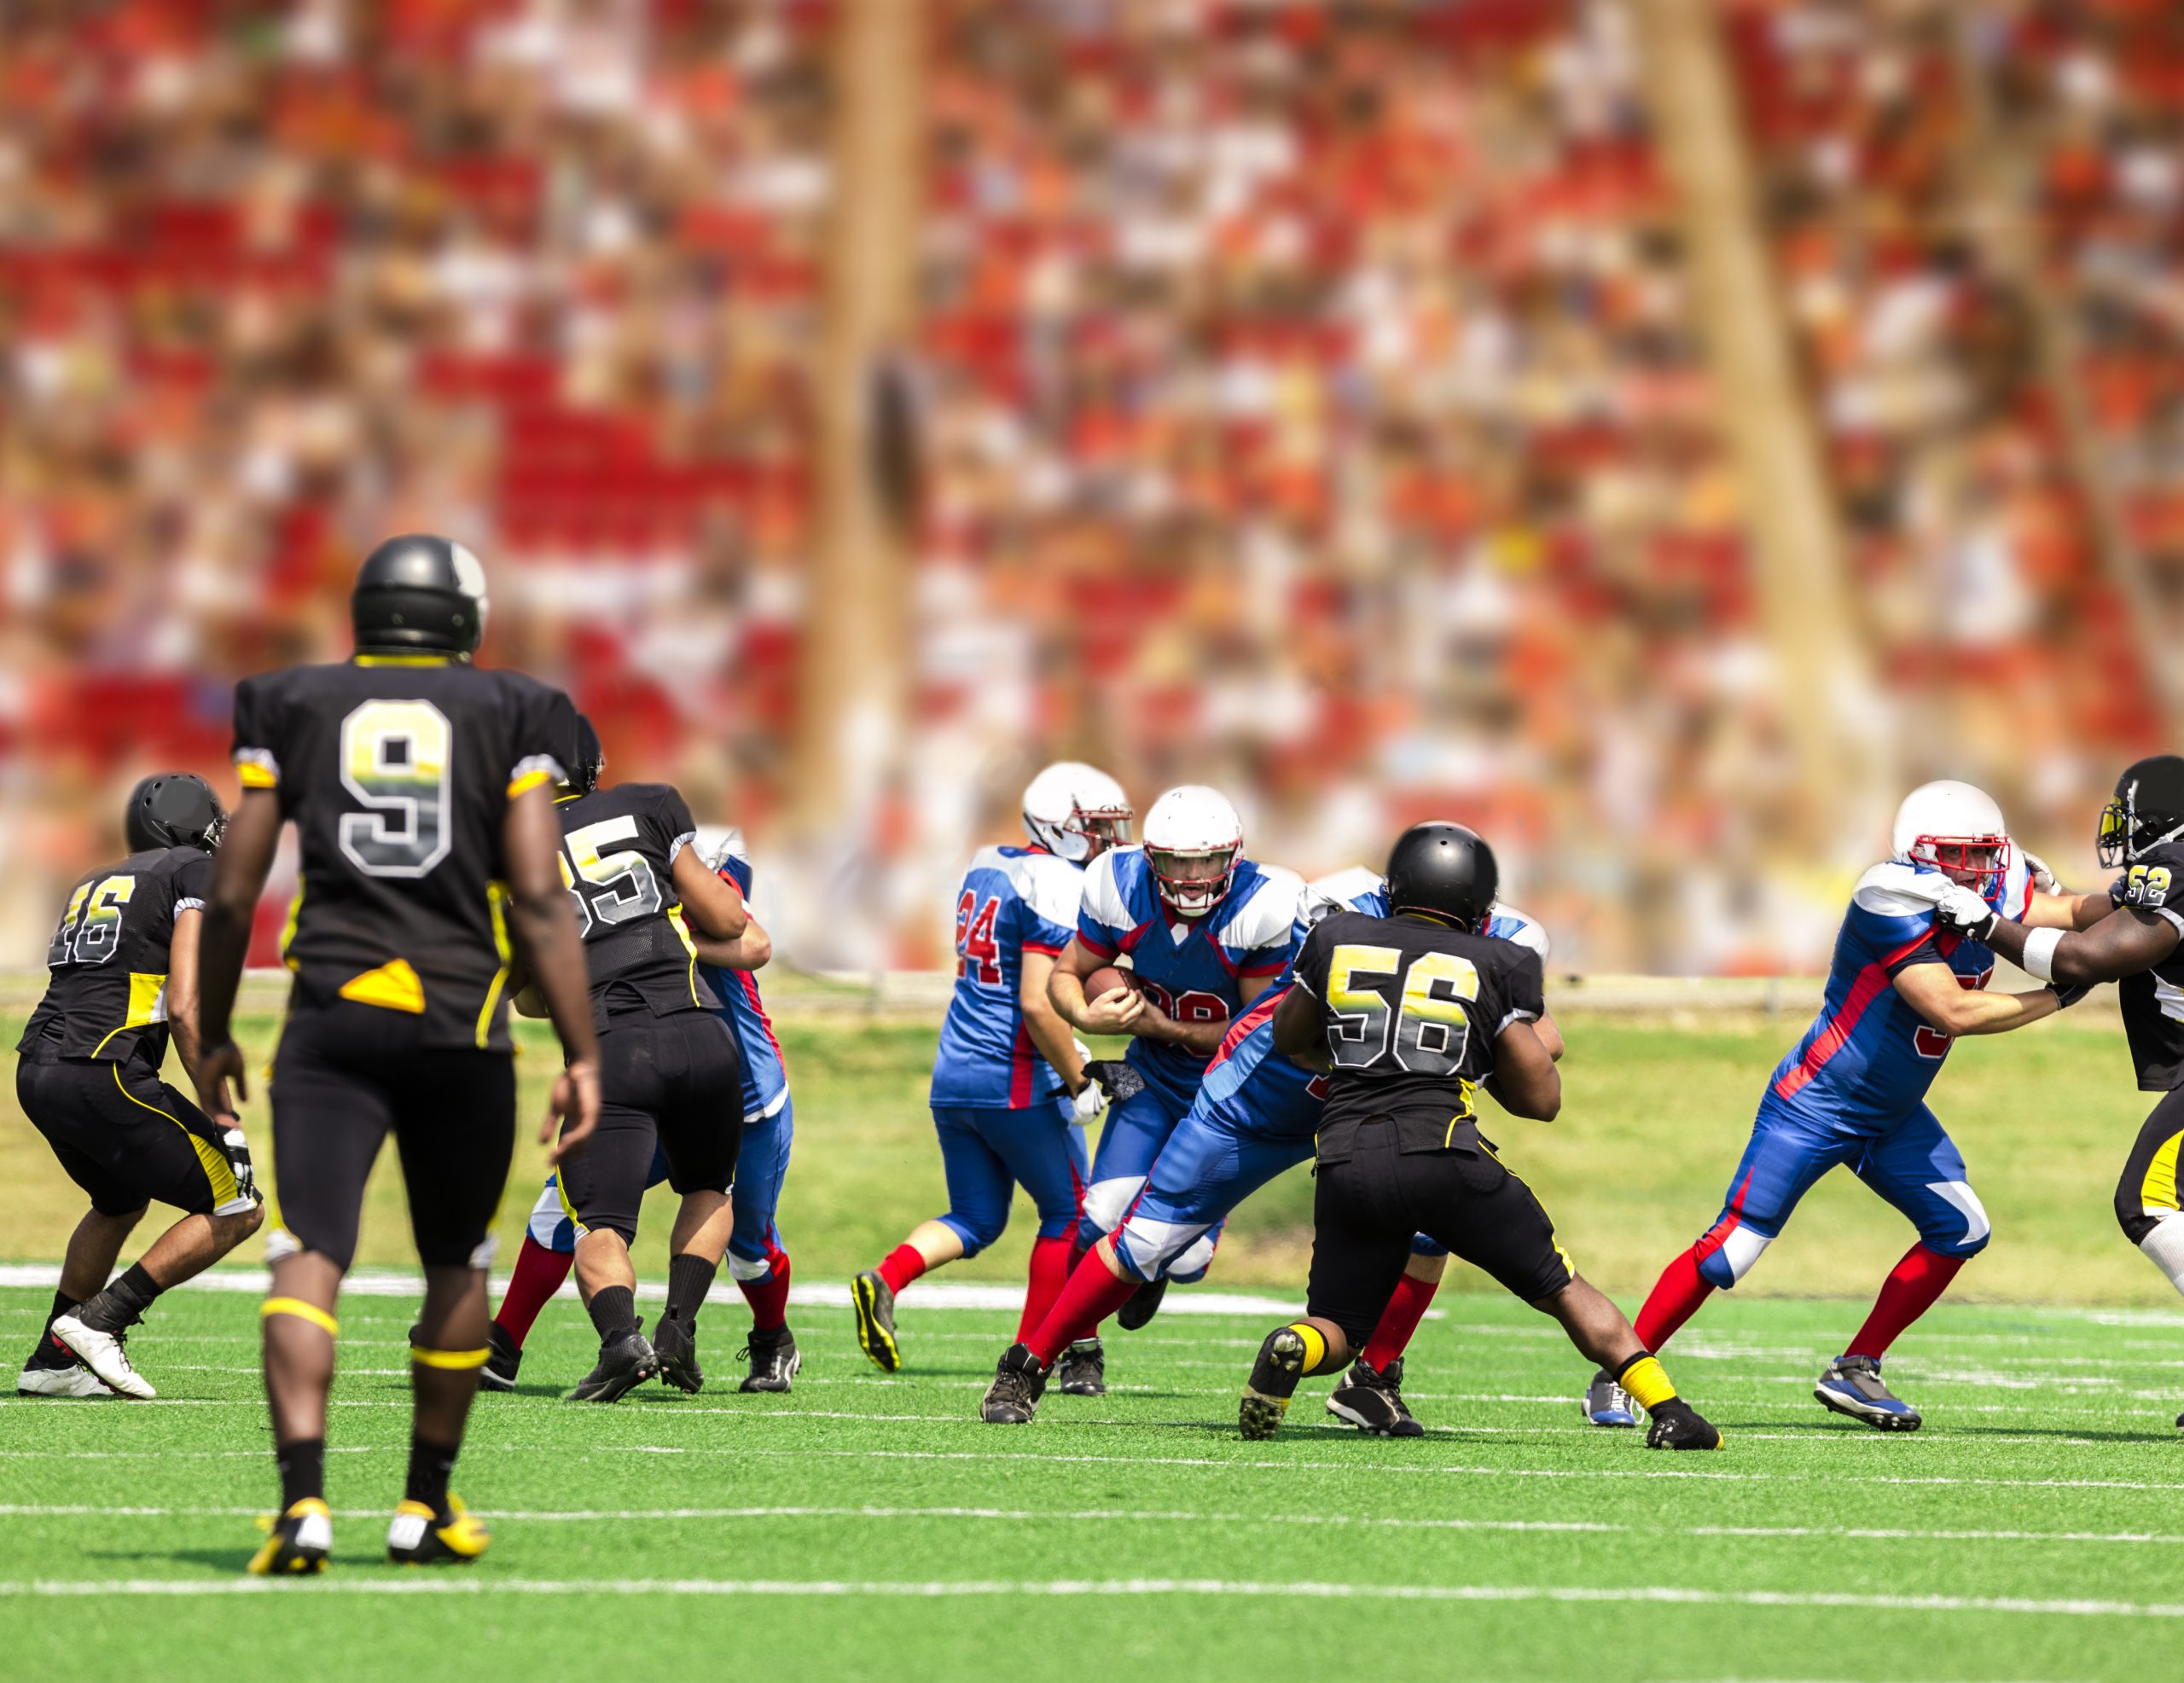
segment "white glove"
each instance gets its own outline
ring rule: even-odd
[[[2060,895],[2065,892],[2050,866],[2039,856],[2029,850],[2022,850],[2022,856],[2030,873],[2033,888],[2039,892],[2050,895]]]
[[[1970,888],[1953,884],[1937,899],[1936,907],[1937,926],[1976,939],[1983,939],[2000,920],[1983,897]]]
[[[1088,1075],[1083,1086],[1072,1098],[1075,1117],[1079,1122],[1089,1121],[1106,1106],[1107,1096],[1100,1083]],[[1081,1039],[1073,1038],[1072,1042],[1081,1069],[1093,1061],[1092,1050]]]
[[[257,1202],[259,1197],[255,1187],[253,1167],[245,1134],[239,1127],[224,1129],[221,1138],[223,1147],[237,1184],[238,1194],[242,1198]]]

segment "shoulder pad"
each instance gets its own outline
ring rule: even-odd
[[[1298,908],[1305,887],[1302,879],[1295,873],[1281,867],[1258,865],[1258,879],[1251,888],[1245,902],[1233,908],[1217,931],[1217,937],[1224,946],[1246,950],[1287,944],[1292,940]]]
[[[1112,849],[1097,857],[1085,872],[1082,884],[1081,906],[1083,915],[1107,927],[1124,931],[1136,927],[1137,920],[1129,907],[1126,890],[1120,870],[1124,861],[1137,859],[1136,853]]]
[[[1868,869],[1857,883],[1852,901],[1856,908],[1881,916],[1901,917],[1930,914],[1950,885],[1948,878],[1940,872],[1925,871],[1899,862],[1885,862]]]
[[[1497,903],[1491,910],[1486,932],[1496,938],[1507,940],[1537,954],[1543,965],[1551,955],[1551,942],[1542,926],[1518,908]]]
[[[1385,882],[1380,873],[1365,867],[1359,866],[1344,868],[1310,880],[1305,886],[1306,903],[1352,905],[1361,896],[1382,891]]]

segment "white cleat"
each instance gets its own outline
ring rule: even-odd
[[[52,1325],[53,1337],[76,1354],[98,1378],[114,1392],[134,1400],[152,1400],[157,1397],[156,1389],[134,1369],[126,1353],[124,1335],[92,1329],[73,1314],[61,1316]]]
[[[84,1367],[74,1366],[67,1367],[26,1367],[18,1377],[17,1395],[65,1399],[112,1399],[116,1394]]]

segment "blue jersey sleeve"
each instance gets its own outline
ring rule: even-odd
[[[1135,927],[1120,879],[1120,866],[1129,856],[1112,851],[1101,855],[1087,871],[1074,933],[1086,949],[1102,960],[1112,960],[1120,954]]]

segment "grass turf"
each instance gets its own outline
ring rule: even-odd
[[[1308,1381],[1278,1442],[1246,1445],[1234,1432],[1234,1396],[1269,1317],[1165,1314],[1143,1333],[1111,1337],[1109,1398],[1049,1397],[1031,1428],[984,1427],[973,1411],[1011,1318],[997,1312],[919,1308],[915,1287],[902,1307],[907,1372],[886,1380],[856,1353],[847,1306],[800,1305],[792,1313],[807,1364],[788,1398],[741,1397],[724,1383],[745,1319],[740,1301],[716,1299],[701,1329],[715,1383],[694,1399],[648,1385],[612,1408],[561,1403],[555,1394],[589,1365],[591,1335],[573,1302],[550,1305],[527,1352],[521,1395],[480,1399],[456,1487],[496,1524],[494,1550],[476,1569],[417,1573],[379,1558],[406,1449],[405,1297],[349,1298],[328,1467],[338,1563],[317,1584],[264,1586],[239,1575],[273,1490],[248,1295],[188,1290],[165,1299],[136,1341],[162,1403],[0,1403],[0,1635],[25,1676],[271,1675],[538,1677],[636,1659],[656,1675],[746,1658],[774,1676],[983,1675],[1008,1654],[1217,1678],[1362,1664],[1387,1674],[1543,1678],[2139,1679],[2176,1612],[2172,1413],[2184,1383],[2184,1316],[1945,1305],[1898,1346],[1891,1376],[1929,1413],[1925,1431],[1885,1438],[1819,1410],[1809,1384],[1859,1310],[1851,1303],[1718,1300],[1667,1354],[1670,1372],[1730,1435],[1725,1454],[1670,1457],[1577,1420],[1578,1364],[1552,1328],[1513,1303],[1453,1296],[1413,1347],[1409,1395],[1435,1431],[1419,1442],[1368,1441],[1323,1423],[1324,1381]],[[0,1291],[0,1334],[26,1343],[44,1313],[43,1292]]]

